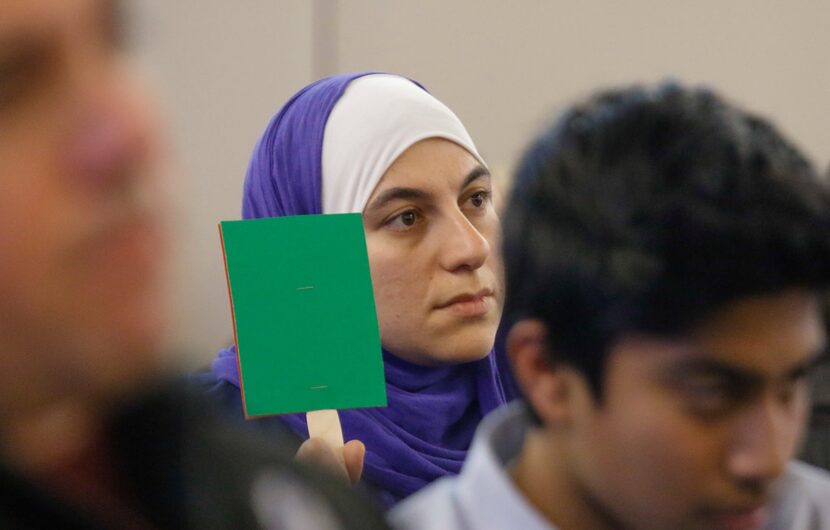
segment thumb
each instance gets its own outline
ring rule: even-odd
[[[357,484],[361,477],[363,469],[366,449],[364,444],[358,440],[352,440],[343,445],[342,452],[346,468],[351,484],[353,485]]]

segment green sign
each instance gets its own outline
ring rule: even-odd
[[[333,214],[297,216],[237,221],[224,221],[220,224],[239,361],[244,406],[246,417],[322,410],[386,406],[386,395],[382,355],[361,214]]]

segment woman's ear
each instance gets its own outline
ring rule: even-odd
[[[570,388],[574,381],[574,371],[553,361],[547,345],[547,328],[541,321],[533,319],[518,321],[509,331],[506,341],[506,347],[515,376],[526,400],[546,426],[561,426],[570,419],[572,395]]]

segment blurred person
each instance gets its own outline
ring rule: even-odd
[[[483,416],[506,401],[492,350],[504,300],[502,270],[498,249],[501,225],[494,206],[491,174],[462,123],[452,111],[416,83],[397,75],[360,73],[325,78],[306,87],[289,100],[269,124],[254,150],[244,183],[242,217],[247,218],[362,212],[382,346],[388,397],[388,407],[339,411],[345,439],[365,443],[364,483],[386,508],[441,477],[459,472],[476,427]],[[219,353],[211,373],[200,376],[212,394],[220,396],[235,416],[243,417],[236,349],[232,347]],[[309,437],[304,414],[250,420],[264,428],[285,425],[302,439]],[[352,447],[353,454],[344,458],[360,468],[360,449]]]
[[[806,439],[799,458],[811,464],[830,470],[830,363],[830,359],[825,359],[824,363],[816,367],[812,377],[812,392],[811,396],[812,406],[809,428],[807,432]],[[825,173],[825,178],[830,182],[830,167]],[[830,330],[830,315],[828,315],[826,321]],[[826,307],[830,305],[830,296],[825,301]]]
[[[819,467],[830,470],[830,364],[825,362],[814,371],[812,389],[812,407],[809,427],[800,457],[804,461]]]
[[[823,356],[828,346],[820,300],[830,284],[830,190],[806,159],[766,121],[726,103],[711,91],[666,84],[653,89],[633,88],[604,92],[573,107],[531,144],[519,166],[504,222],[508,334],[507,349],[525,399],[494,413],[482,423],[460,477],[439,481],[394,509],[391,520],[408,529],[502,528],[582,530],[805,529],[830,528],[830,479],[826,472],[793,460],[808,417],[808,372]]]
[[[296,466],[279,451],[228,429],[206,413],[203,402],[157,383],[163,375],[160,350],[166,322],[161,285],[166,244],[160,193],[160,136],[151,107],[125,67],[121,51],[121,4],[111,0],[3,0],[0,4],[0,316],[0,341],[3,345],[0,379],[0,528],[366,528],[380,525],[376,516],[333,481]]]

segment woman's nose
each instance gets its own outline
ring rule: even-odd
[[[448,271],[467,270],[475,270],[481,267],[485,262],[490,253],[490,243],[484,236],[470,221],[463,213],[459,212],[445,224],[445,228],[439,236],[441,240],[441,264]]]

